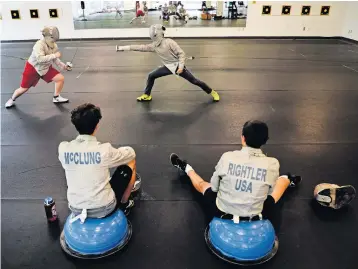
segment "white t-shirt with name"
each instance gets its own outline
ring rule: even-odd
[[[94,136],[86,135],[79,135],[76,139],[69,142],[61,142],[58,149],[59,159],[65,171],[68,188],[67,196],[70,206],[80,209],[92,209],[102,207],[114,202],[115,196],[110,184],[110,173],[109,169],[128,163],[137,157],[132,147],[124,147],[116,148],[112,147],[110,143],[100,143]]]
[[[239,151],[233,151],[224,153],[217,164],[216,169],[211,179],[212,191],[218,192],[217,199],[217,207],[224,212],[235,216],[248,217],[260,214],[263,208],[263,204],[267,197],[272,191],[279,176],[279,163],[277,159],[269,157],[263,154],[261,150],[248,147],[244,147]]]

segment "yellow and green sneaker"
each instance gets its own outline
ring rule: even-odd
[[[152,100],[152,97],[150,95],[144,94],[142,95],[136,99],[138,100],[136,101],[143,102],[148,102]]]
[[[213,100],[214,102],[218,102],[220,100],[220,96],[219,95],[216,91],[212,90],[212,92],[210,93],[213,98]]]

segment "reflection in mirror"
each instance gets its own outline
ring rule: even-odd
[[[111,1],[95,0],[79,1],[73,0],[72,5],[73,17],[75,29],[98,29],[121,28],[146,28],[150,25],[155,24],[163,24],[169,27],[245,27],[247,14],[247,1],[145,1]]]

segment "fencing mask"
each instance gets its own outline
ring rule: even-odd
[[[150,37],[154,43],[156,45],[154,46],[159,46],[164,38],[164,32],[166,29],[163,25],[159,24],[154,24],[156,25],[151,25],[149,29],[149,33]]]
[[[323,206],[328,207],[335,209],[339,209],[347,205],[355,198],[356,192],[355,188],[349,185],[341,186],[334,184],[325,183],[321,183],[316,186],[314,190],[314,197],[319,204]]]
[[[54,26],[49,26],[51,27],[45,27],[42,31],[42,35],[43,35],[45,40],[49,47],[53,48],[54,47],[54,43],[59,40],[60,36],[58,28]]]

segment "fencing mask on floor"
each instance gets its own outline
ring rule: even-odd
[[[58,28],[54,26],[50,26],[48,27],[43,27],[45,28],[41,31],[44,38],[46,42],[49,47],[54,48],[54,43],[59,40],[60,36]]]
[[[321,183],[316,186],[314,190],[314,197],[319,204],[323,206],[328,207],[335,209],[339,209],[347,205],[354,199],[356,195],[356,191],[354,187],[349,185],[344,186],[340,186],[335,184],[325,183]]]
[[[154,46],[159,46],[164,38],[164,32],[166,29],[163,25],[159,24],[154,24],[156,25],[151,25],[149,29],[149,33],[150,37],[154,43],[156,45]]]

